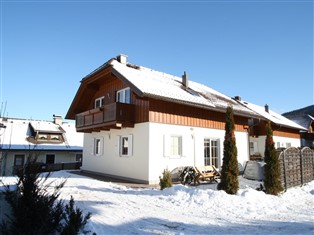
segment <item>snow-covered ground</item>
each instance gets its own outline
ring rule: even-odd
[[[74,198],[77,206],[85,212],[92,212],[92,217],[85,228],[100,235],[107,234],[216,234],[314,234],[314,181],[303,186],[292,188],[279,196],[271,196],[255,189],[261,182],[247,180],[240,176],[240,189],[236,195],[228,195],[223,191],[216,191],[217,184],[207,184],[195,187],[191,186],[176,185],[163,191],[151,188],[131,188],[121,185],[101,181],[63,171],[53,173],[50,179],[60,183],[60,178],[67,178],[66,184],[62,190],[60,198],[69,200],[71,194]],[[1,178],[5,183],[12,182],[13,178]]]

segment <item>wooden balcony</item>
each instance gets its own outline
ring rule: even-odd
[[[95,132],[103,130],[118,129],[122,127],[134,127],[134,105],[130,104],[120,103],[113,103],[101,107],[83,112],[76,115],[76,130],[79,132]]]

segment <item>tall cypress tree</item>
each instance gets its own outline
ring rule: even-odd
[[[234,134],[235,127],[233,113],[233,109],[231,105],[227,106],[226,114],[225,135],[224,139],[223,162],[221,173],[221,178],[220,182],[217,186],[218,190],[223,190],[229,194],[236,194],[239,188],[238,175],[239,173],[237,155],[237,151],[235,133]]]
[[[265,143],[264,162],[265,160],[264,173],[265,177],[264,182],[265,191],[267,194],[278,195],[283,189],[281,182],[280,175],[280,167],[279,163],[278,154],[274,146],[275,146],[273,139],[273,133],[270,122],[268,122],[266,126],[266,139]]]

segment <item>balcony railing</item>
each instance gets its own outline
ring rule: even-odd
[[[134,105],[130,104],[120,103],[113,103],[101,107],[83,112],[76,115],[76,127],[77,131],[86,132],[98,131],[103,130],[107,130],[115,128],[128,127],[134,127]]]

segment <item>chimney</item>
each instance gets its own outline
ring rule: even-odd
[[[127,60],[128,56],[123,54],[121,54],[117,56],[117,61],[121,63],[122,64],[127,64]]]
[[[60,115],[55,115],[54,113],[53,117],[54,121],[54,124],[61,125],[62,123],[62,116]]]
[[[237,101],[241,101],[241,97],[240,96],[236,96],[233,98]]]
[[[265,108],[265,112],[269,113],[269,107],[266,103]]]
[[[186,71],[184,71],[184,74],[182,76],[182,83],[186,89],[187,87],[188,89],[188,74],[187,76]]]

